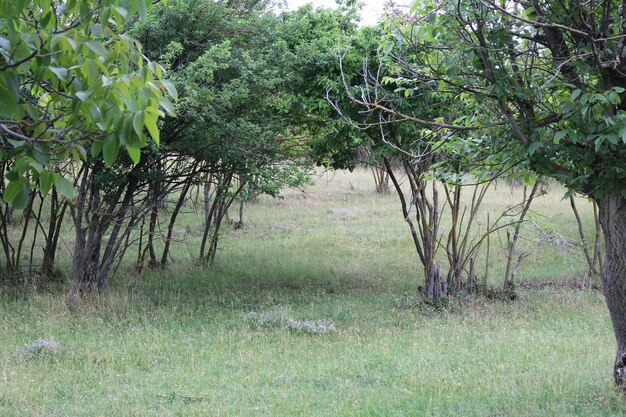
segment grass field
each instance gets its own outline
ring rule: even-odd
[[[289,191],[280,199],[261,198],[258,203],[246,206],[243,229],[225,231],[215,269],[206,271],[195,266],[198,217],[190,207],[180,223],[171,268],[135,277],[129,264],[123,265],[106,296],[89,306],[71,311],[65,306],[63,289],[42,293],[6,292],[0,299],[0,416],[75,416],[626,416],[626,406],[613,389],[610,372],[614,342],[603,298],[598,292],[577,289],[586,269],[581,254],[550,245],[536,247],[534,226],[528,224],[523,247],[535,249],[518,273],[518,281],[525,283],[516,302],[488,301],[481,298],[460,298],[439,312],[431,308],[397,308],[421,286],[421,273],[395,195],[376,196],[368,173],[329,173],[319,177],[305,192]],[[576,238],[576,224],[561,190],[555,187],[537,201],[530,219],[541,228],[569,239]],[[317,336],[288,330],[287,319],[332,320],[338,331]],[[496,210],[521,199],[521,191],[501,185],[490,193],[484,209]],[[494,237],[489,281],[496,286],[501,282],[505,235]],[[55,338],[61,349],[56,353],[26,355],[17,349],[39,338]],[[266,326],[254,326],[249,318],[251,310],[273,318]],[[587,225],[591,225],[590,208],[581,200],[581,211]],[[60,265],[69,266],[69,245]],[[553,284],[540,290],[542,281]]]

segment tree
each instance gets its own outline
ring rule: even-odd
[[[5,182],[0,183],[0,193],[16,207],[26,206],[24,226],[13,243],[7,229],[14,213],[8,202],[0,211],[0,243],[8,269],[22,267],[19,261],[30,243],[29,273],[37,240],[45,237],[44,270],[52,270],[59,230],[64,213],[70,213],[76,234],[71,287],[68,302],[102,292],[129,248],[137,247],[137,270],[141,270],[146,258],[150,266],[164,266],[171,260],[170,249],[174,245],[178,215],[196,190],[196,199],[204,190],[204,227],[199,256],[203,264],[210,264],[215,257],[222,223],[232,202],[249,191],[276,195],[283,186],[298,186],[307,181],[308,151],[306,121],[315,117],[316,111],[310,102],[325,102],[323,87],[316,92],[317,96],[299,95],[298,87],[307,85],[295,58],[304,57],[314,67],[316,57],[323,55],[327,63],[334,62],[334,54],[326,49],[330,37],[318,43],[327,26],[337,27],[343,16],[333,12],[313,13],[312,9],[276,16],[265,1],[226,2],[177,0],[157,5],[141,20],[132,17],[145,14],[141,3],[117,1],[93,3],[90,10],[71,2],[61,8],[54,5],[29,3],[32,30],[46,35],[37,19],[47,22],[54,16],[73,22],[71,17],[84,12],[83,20],[60,34],[51,26],[57,45],[68,45],[75,54],[59,51],[53,67],[45,66],[38,84],[31,83],[32,75],[26,75],[15,105],[28,107],[34,97],[49,102],[49,125],[38,137],[30,127],[34,116],[24,113],[24,120],[16,118],[1,121],[24,140],[2,140],[5,159],[0,167],[10,181],[5,192]],[[44,232],[38,217],[52,183],[58,183],[52,194],[50,223]],[[16,66],[20,71],[34,71],[36,60]],[[162,61],[173,81],[159,80],[165,69],[151,61]],[[38,150],[46,148],[50,158],[34,163]],[[176,96],[175,84],[181,89],[180,99],[173,105],[164,95]],[[178,116],[156,121],[164,116],[159,107],[171,115],[176,108]],[[167,214],[166,226],[160,231],[159,216]],[[56,138],[55,128],[67,124],[67,128]],[[46,7],[52,7],[58,14],[46,15]],[[97,58],[94,50],[108,53]],[[155,140],[148,143],[144,130]],[[138,38],[146,45],[142,47],[132,38]],[[66,82],[56,79],[59,72]],[[74,154],[75,160],[62,159]]]
[[[478,212],[487,191],[499,176],[507,171],[511,163],[475,138],[476,127],[450,124],[465,110],[466,105],[449,94],[442,94],[436,82],[412,73],[413,79],[406,76],[394,58],[401,54],[410,60],[411,47],[403,44],[392,36],[387,36],[381,28],[364,28],[349,39],[342,39],[348,46],[339,53],[339,67],[327,87],[327,98],[336,112],[336,117],[328,116],[327,123],[346,133],[323,138],[325,147],[318,147],[321,162],[337,167],[351,168],[354,163],[356,151],[365,148],[379,157],[399,199],[402,215],[409,228],[418,259],[423,268],[424,285],[419,287],[424,297],[432,302],[457,293],[487,290],[487,270],[479,282],[475,262],[483,244],[490,234],[515,223],[523,222],[523,210],[518,221],[506,223],[514,214],[518,206],[507,209],[481,230]],[[512,280],[506,280],[504,296],[515,297]],[[461,198],[467,189],[471,194],[471,203],[465,204]],[[449,229],[442,221],[448,214],[451,220]],[[532,197],[518,207],[530,205]],[[448,267],[446,272],[442,259],[447,260]],[[388,54],[394,49],[395,55]]]
[[[306,148],[293,105],[297,100],[293,86],[303,84],[293,62],[294,53],[288,47],[293,38],[300,40],[288,27],[291,17],[277,17],[265,1],[231,2],[172,0],[166,5],[155,6],[147,20],[132,30],[141,41],[148,56],[163,62],[171,73],[171,79],[180,92],[180,98],[176,104],[177,118],[166,118],[162,131],[162,151],[171,155],[183,156],[199,166],[204,197],[204,225],[199,254],[202,264],[209,265],[215,258],[221,226],[229,208],[237,198],[250,189],[275,196],[283,186],[296,186],[306,181],[304,157]],[[181,193],[170,218],[161,265],[167,264],[167,253],[178,208],[184,203],[185,193]],[[197,185],[199,178],[187,177],[187,183]],[[319,36],[319,31],[302,34],[309,38]]]
[[[454,131],[465,125],[479,128],[483,134],[475,136],[485,146],[509,158],[527,161],[529,167],[538,174],[553,177],[575,192],[588,196],[598,204],[599,218],[604,233],[606,257],[601,277],[617,343],[614,373],[616,385],[626,390],[626,241],[626,84],[626,3],[605,0],[585,3],[572,0],[555,2],[541,1],[444,0],[416,2],[414,6],[415,15],[397,17],[388,21],[389,31],[399,45],[406,45],[393,55],[399,70],[397,78],[405,81],[409,90],[417,91],[426,79],[437,84],[440,94],[451,96],[464,103],[465,108],[448,127],[440,126],[443,130]],[[425,122],[405,113],[396,116],[400,119]],[[394,110],[378,105],[379,110],[390,112]]]
[[[105,161],[111,165],[121,147],[125,147],[133,161],[138,162],[140,151],[148,142],[147,130],[155,143],[159,141],[157,120],[173,107],[166,97],[177,95],[172,84],[162,79],[162,66],[147,60],[141,51],[141,45],[124,33],[138,15],[145,17],[152,0],[95,0],[55,2],[48,0],[1,0],[0,47],[0,160],[11,161],[6,176],[9,182],[2,197],[16,208],[25,208],[29,199],[29,186],[38,187],[44,195],[54,186],[69,199],[73,196],[72,184],[60,172],[57,162],[72,156],[77,160],[87,158],[87,144],[95,157],[103,152]]]
[[[162,78],[164,71],[160,65],[145,58],[140,44],[126,34],[139,17],[145,18],[153,0],[97,0],[53,2],[46,0],[0,0],[1,21],[0,31],[0,165],[3,179],[0,183],[0,190],[5,204],[0,209],[1,240],[7,270],[20,273],[20,253],[32,228],[28,272],[33,273],[34,248],[39,236],[44,237],[44,252],[41,276],[44,280],[53,274],[58,239],[65,212],[70,212],[77,226],[75,264],[91,271],[96,256],[89,256],[90,262],[86,262],[82,236],[81,197],[95,188],[82,186],[75,197],[72,171],[91,172],[90,166],[113,166],[120,150],[125,148],[132,163],[138,163],[141,150],[150,143],[149,135],[157,146],[159,141],[158,119],[164,117],[164,111],[172,114],[173,107],[168,98],[177,96],[174,86]],[[13,209],[23,209],[25,221],[18,242],[12,242],[7,227],[11,220]],[[93,285],[93,273],[79,273],[81,268],[74,268],[72,292],[80,292]],[[41,213],[51,188],[49,224],[46,231],[41,224]],[[107,267],[100,272],[98,287],[104,287],[110,266],[107,259]],[[104,234],[109,226],[100,224],[94,231],[97,236]],[[94,241],[92,245],[100,250],[100,244]],[[107,256],[116,254],[117,250],[107,252]]]

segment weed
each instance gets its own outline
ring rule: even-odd
[[[336,329],[335,325],[332,320],[328,319],[316,320],[301,320],[289,319],[287,323],[288,329],[298,332],[309,334],[321,335],[331,333],[335,333]]]
[[[39,339],[29,343],[27,343],[16,349],[16,353],[20,356],[26,358],[40,357],[42,356],[53,355],[59,352],[61,348],[60,344],[52,338],[48,339]]]

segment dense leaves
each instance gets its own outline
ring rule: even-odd
[[[455,1],[433,2],[415,2],[416,17],[388,22],[390,33],[405,50],[393,49],[394,59],[401,70],[395,80],[409,80],[407,91],[412,94],[420,89],[425,79],[436,83],[439,94],[452,94],[466,106],[465,111],[458,113],[455,123],[487,128],[490,134],[482,136],[481,143],[514,158],[529,160],[531,168],[539,173],[557,178],[572,190],[596,197],[624,192],[626,173],[622,162],[626,156],[624,95],[626,84],[621,62],[623,51],[623,9],[606,1],[596,8],[595,4],[581,5],[576,2],[527,2]]]
[[[354,15],[325,9],[314,10],[310,5],[294,12],[287,12],[277,15],[263,2],[252,2],[242,9],[226,3],[206,1],[199,2],[171,1],[166,5],[157,6],[146,22],[135,29],[134,33],[143,44],[147,55],[164,63],[172,73],[171,79],[181,94],[176,106],[177,118],[165,120],[161,136],[167,149],[201,160],[208,172],[231,172],[260,190],[274,194],[285,184],[297,185],[303,177],[297,173],[297,166],[306,165],[310,152],[311,142],[334,134],[328,119],[338,118],[325,98],[326,84],[339,80],[338,57],[338,43],[342,35],[355,30]]]
[[[45,0],[26,1],[2,0],[0,4],[0,130],[0,158],[12,161],[7,178],[10,182],[3,198],[18,208],[24,208],[29,186],[36,186],[46,194],[53,183],[66,198],[73,195],[71,186],[58,170],[57,162],[71,156],[78,160],[87,158],[88,151],[94,158],[102,154],[107,164],[112,165],[121,147],[127,150],[130,157],[137,163],[140,149],[147,145],[150,135],[155,142],[159,141],[157,122],[164,112],[174,113],[167,96],[176,97],[173,85],[162,79],[164,72],[160,65],[145,58],[140,44],[124,33],[138,15],[145,17],[152,2],[148,0],[95,0],[56,2]]]

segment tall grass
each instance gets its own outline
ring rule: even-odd
[[[74,311],[65,307],[63,290],[40,293],[5,293],[0,299],[0,415],[91,416],[100,415],[177,416],[616,416],[624,414],[625,406],[613,389],[610,372],[614,342],[602,296],[596,292],[556,286],[541,290],[522,290],[519,301],[498,302],[466,297],[439,311],[427,307],[408,309],[398,308],[403,297],[413,295],[422,277],[394,196],[377,196],[367,172],[327,174],[305,193],[293,191],[278,200],[264,199],[246,208],[244,229],[225,231],[216,268],[204,271],[195,265],[193,251],[197,218],[190,206],[176,233],[191,244],[178,243],[172,255],[175,262],[169,268],[134,277],[130,263],[123,265],[106,296]],[[584,261],[578,253],[563,259],[557,247],[541,247],[523,266],[517,277],[523,282],[568,282],[584,274]],[[532,219],[541,227],[573,239],[577,228],[558,188],[537,201]],[[321,335],[290,331],[285,321],[290,320],[332,320],[338,331]],[[55,338],[61,351],[25,356],[18,348],[40,338]],[[494,210],[518,200],[520,191],[501,186],[488,198],[487,205]],[[271,314],[280,319],[274,326],[252,326],[249,311]],[[503,264],[501,258],[490,268],[494,284],[501,279]],[[591,224],[589,207],[582,205],[585,221]]]

